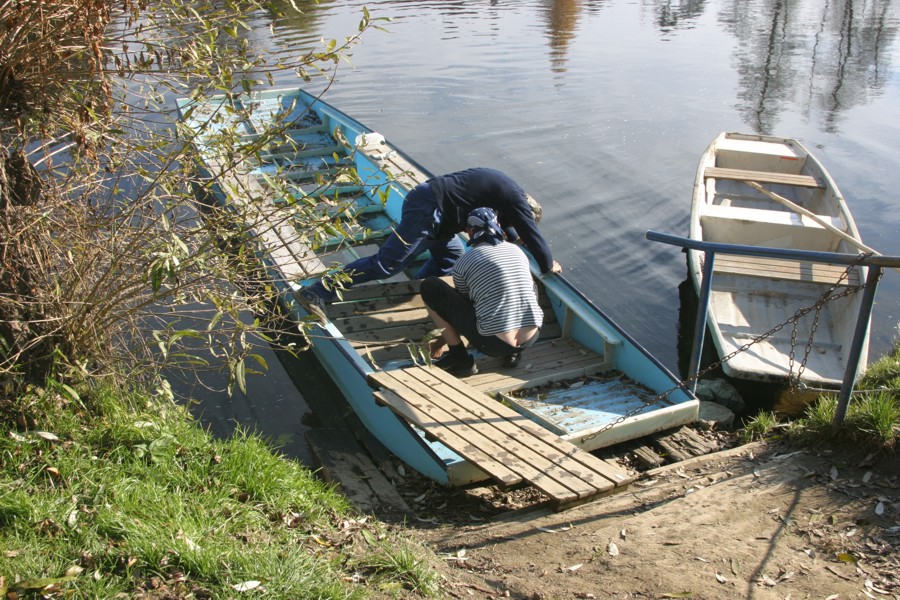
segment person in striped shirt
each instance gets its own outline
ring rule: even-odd
[[[488,356],[504,356],[504,366],[513,367],[519,363],[522,351],[537,339],[543,318],[526,254],[516,244],[507,242],[495,210],[480,206],[469,213],[466,220],[469,250],[456,261],[451,271],[454,287],[438,277],[428,277],[421,284],[421,295],[430,315],[437,327],[443,329],[442,335],[430,349],[435,365],[453,374],[467,375],[477,373],[474,356],[466,350],[462,337],[466,338],[473,347]]]

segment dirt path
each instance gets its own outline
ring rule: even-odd
[[[626,492],[558,513],[542,510],[518,511],[477,524],[450,524],[411,531],[443,558],[444,594],[452,598],[585,599],[595,598],[796,599],[900,598],[900,461],[896,456],[877,462],[788,450],[775,446],[753,444],[649,471]]]

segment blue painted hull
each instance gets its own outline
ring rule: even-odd
[[[532,261],[532,272],[541,283],[564,336],[606,360],[606,366],[623,374],[635,385],[647,389],[650,399],[620,405],[607,401],[601,406],[585,406],[584,419],[571,431],[554,422],[555,400],[528,401],[513,407],[550,428],[561,428],[560,436],[590,450],[691,422],[697,418],[698,403],[691,393],[661,364],[560,275],[541,276]],[[252,136],[268,114],[277,114],[285,123],[311,112],[336,136],[355,143],[318,159],[320,165],[338,154],[364,185],[364,194],[358,201],[380,206],[388,219],[397,221],[406,192],[431,174],[364,125],[301,90],[269,90],[241,100],[238,135]],[[439,442],[428,441],[422,433],[376,402],[366,377],[378,368],[391,368],[383,363],[379,365],[346,338],[333,321],[313,326],[310,332],[311,348],[365,426],[394,455],[420,473],[444,485],[461,485],[485,479],[485,474]],[[209,98],[201,105],[185,100],[178,104],[186,124],[198,134],[195,141],[202,165],[215,177],[211,140],[226,126],[210,126],[209,116],[227,101],[221,97]],[[305,283],[304,278],[284,272],[291,267],[275,259],[273,249],[263,246],[257,249],[261,260],[267,265],[294,320],[308,319],[307,311],[293,299],[293,292]],[[261,178],[277,176],[283,166],[255,165],[250,174]],[[228,185],[213,186],[215,201],[227,206],[239,200],[226,192]],[[603,396],[594,381],[587,380],[581,398],[567,399],[562,402],[581,402],[591,393]]]

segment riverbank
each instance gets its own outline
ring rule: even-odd
[[[120,389],[60,386],[31,392],[18,400],[20,422],[0,440],[2,459],[0,494],[0,597],[55,597],[224,598],[245,594],[284,598],[358,598],[402,588],[433,593],[436,581],[421,548],[376,521],[353,510],[344,498],[295,461],[282,458],[257,437],[238,432],[228,441],[213,438],[165,393],[127,393]]]
[[[307,468],[278,454],[258,437],[239,432],[227,440],[212,438],[163,388],[152,393],[126,392],[122,388],[60,385],[32,391],[3,408],[10,432],[0,440],[0,546],[0,595],[63,597],[211,598],[264,595],[279,598],[672,598],[900,598],[900,463],[893,451],[900,433],[897,392],[900,387],[900,351],[875,363],[861,385],[880,388],[886,403],[857,402],[844,428],[827,429],[827,413],[810,409],[807,418],[786,423],[758,420],[746,424],[738,447],[644,472],[626,491],[557,514],[526,488],[516,491],[525,502],[510,502],[489,514],[467,511],[478,494],[514,495],[492,487],[442,491],[424,487],[414,495],[439,511],[418,510],[407,519],[389,524],[358,511]],[[880,417],[884,427],[880,438],[870,426]],[[894,411],[876,415],[877,405]]]
[[[442,573],[449,598],[516,598],[529,600],[615,598],[771,599],[800,598],[900,598],[900,563],[897,556],[900,538],[900,464],[893,455],[879,459],[842,452],[817,452],[787,447],[781,443],[757,442],[652,471],[633,485],[629,491],[560,513],[537,511],[510,514],[490,522],[419,529],[414,537],[429,546],[443,559]]]

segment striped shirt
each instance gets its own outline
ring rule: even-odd
[[[530,272],[528,259],[523,251],[513,243],[502,242],[496,245],[485,243],[478,244],[470,249],[455,263],[452,273],[456,289],[470,298],[474,303],[478,332],[486,336],[500,334],[522,328],[542,325],[543,313],[538,304],[534,282]]]

